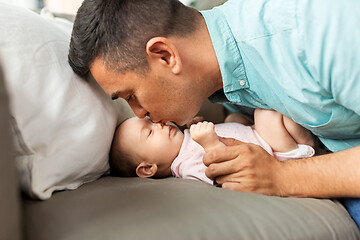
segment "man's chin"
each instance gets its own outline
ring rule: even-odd
[[[176,125],[181,126],[183,126],[187,123],[181,122],[176,122],[175,121]]]
[[[186,119],[170,120],[162,120],[154,121],[156,120],[152,119],[153,122],[158,122],[166,124],[166,123],[170,122],[174,123],[178,126],[184,126],[194,118],[189,118],[191,119]]]
[[[191,121],[192,121],[193,118],[189,118],[191,119],[186,119],[177,121],[173,121],[179,126],[184,126]]]

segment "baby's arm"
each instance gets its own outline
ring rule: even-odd
[[[212,122],[208,122],[204,121],[206,122],[200,122],[196,124],[191,125],[190,130],[190,134],[193,140],[200,144],[203,148],[207,151],[212,148],[225,145],[221,141],[220,143],[218,136],[215,131],[215,127],[213,123]]]
[[[311,132],[293,121],[293,120],[283,115],[278,112],[271,110],[260,109],[256,109],[254,113],[255,124],[255,128],[258,133],[271,147],[275,152],[287,152],[296,149],[298,144],[302,144],[307,145],[314,147],[315,143],[315,139]]]

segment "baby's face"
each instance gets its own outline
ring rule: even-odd
[[[134,153],[142,159],[145,159],[152,163],[156,163],[160,166],[167,168],[162,170],[169,170],[171,164],[178,154],[182,144],[184,136],[178,127],[172,124],[168,124],[166,125],[158,123],[154,123],[148,118],[140,119],[136,117],[126,120],[122,125],[122,139],[125,139],[128,150],[132,153]]]

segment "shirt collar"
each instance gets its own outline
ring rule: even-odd
[[[223,90],[225,94],[231,92],[235,91],[240,89],[249,88],[248,80],[245,71],[245,69],[241,54],[235,39],[229,25],[228,24],[225,17],[220,9],[222,8],[215,8],[205,11],[201,11],[206,23],[212,42],[216,55],[220,69],[223,83]]]

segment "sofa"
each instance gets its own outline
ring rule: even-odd
[[[168,239],[204,239],[208,240],[229,239],[271,239],[278,240],[317,239],[332,240],[360,239],[360,231],[343,206],[336,199],[284,198],[232,191],[209,185],[198,181],[171,177],[162,179],[123,178],[110,176],[108,172],[107,156],[115,127],[133,114],[125,102],[112,102],[93,81],[88,83],[74,75],[67,63],[67,51],[71,28],[71,22],[47,12],[40,14],[0,3],[0,173],[0,193],[2,197],[0,207],[0,240],[59,240]],[[200,114],[215,122],[223,120],[223,109],[205,102]]]

